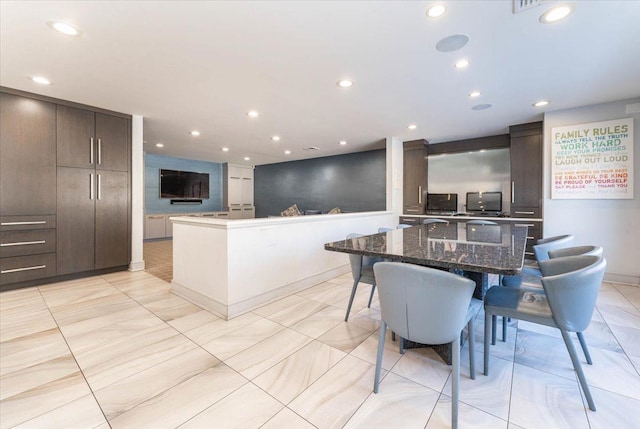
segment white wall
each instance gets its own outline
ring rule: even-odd
[[[544,121],[544,236],[549,236],[570,233],[575,235],[575,245],[590,244],[603,246],[608,263],[606,279],[611,281],[635,284],[640,284],[640,113],[626,113],[627,105],[640,103],[640,97],[632,99],[545,113]],[[625,118],[634,118],[634,188],[635,192],[633,200],[551,200],[551,129],[554,127]]]

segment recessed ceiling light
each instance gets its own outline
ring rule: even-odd
[[[572,12],[572,7],[565,5],[554,7],[546,11],[544,14],[540,16],[540,22],[546,24],[556,22],[565,18]]]
[[[193,130],[192,132],[191,130],[189,134],[193,136],[200,136],[200,132],[196,130]]]
[[[256,111],[252,110],[252,111],[247,112],[247,115],[252,118],[255,118],[259,116],[259,113]]]
[[[466,59],[461,59],[455,63],[455,67],[459,69],[462,69],[468,67],[469,63],[470,62]]]
[[[274,141],[278,141],[280,140],[280,136],[276,135],[275,135],[270,138]]]
[[[291,151],[290,150],[286,150],[285,149],[284,154],[289,155],[287,154],[291,154]]]
[[[477,104],[479,105],[474,105],[472,108],[472,110],[477,110],[475,111],[481,110],[485,110],[490,108],[493,106],[490,104]]]
[[[342,88],[348,88],[352,86],[353,86],[353,81],[346,79],[342,79],[337,82],[337,85]]]
[[[250,159],[250,157],[244,157],[245,162],[246,161],[249,161]]]
[[[30,78],[32,79],[31,80],[37,83],[45,85],[50,85],[51,83],[49,80],[44,77],[40,76],[34,76]]]
[[[223,147],[222,150],[224,152],[228,152],[229,150],[229,148],[227,147]]]
[[[441,16],[445,13],[446,9],[444,5],[435,5],[428,8],[426,13],[428,17],[432,18],[436,18]]]
[[[158,143],[157,142],[156,147],[160,148],[164,147],[164,144],[160,143]]]
[[[417,127],[417,125],[413,124],[409,124],[407,128],[410,130],[415,130]]]
[[[436,49],[441,52],[452,52],[460,49],[468,43],[470,39],[468,35],[464,34],[458,34],[449,36],[438,41],[436,45]]]
[[[346,145],[347,143],[348,142],[343,140],[338,143],[341,145]]]
[[[53,21],[49,22],[47,24],[57,31],[66,35],[73,36],[78,36],[80,33],[80,31],[68,23]]]
[[[549,101],[547,100],[541,100],[533,104],[534,107],[541,107],[545,106],[549,104]]]
[[[478,91],[471,91],[473,92],[469,93],[469,97],[470,97],[474,98],[479,96],[482,94]]]

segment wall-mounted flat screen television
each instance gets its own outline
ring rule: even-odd
[[[431,211],[452,212],[457,212],[457,194],[430,193],[427,193],[427,210]]]
[[[209,173],[201,173],[160,169],[160,197],[172,199],[209,199]]]
[[[502,192],[466,192],[466,212],[502,212]]]

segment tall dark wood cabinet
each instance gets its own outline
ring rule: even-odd
[[[0,96],[0,286],[22,281],[28,281],[56,275],[56,175],[55,168],[56,150],[55,127],[55,104],[2,92]]]
[[[131,154],[131,125],[130,116],[7,88],[0,88],[0,244],[0,286],[2,290],[35,284],[73,276],[126,268],[130,260]]]
[[[425,140],[408,141],[403,143],[403,214],[424,214],[425,210],[427,187],[428,168],[427,149],[428,142]]]
[[[57,250],[59,275],[128,265],[129,259],[129,209],[130,121],[124,118],[67,106],[58,106],[57,128],[58,166],[58,245]]]
[[[529,259],[534,257],[532,247],[538,239],[542,237],[542,210],[543,188],[543,122],[527,123],[510,127],[511,192],[511,216],[515,218],[529,218],[533,220],[521,223],[528,227],[528,237],[526,255]]]

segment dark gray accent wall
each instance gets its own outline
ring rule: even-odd
[[[320,210],[326,212],[337,206],[344,212],[378,211],[386,209],[386,152],[385,149],[297,161],[256,166],[254,171],[255,177],[254,199],[256,208],[256,217],[266,217],[270,215],[279,215],[281,211],[295,203],[302,210]]]

